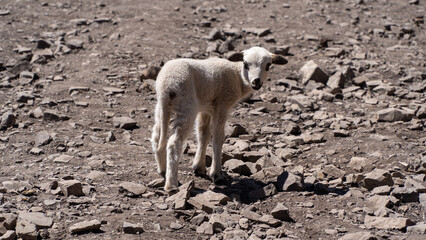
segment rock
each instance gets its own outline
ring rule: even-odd
[[[230,171],[234,173],[238,173],[238,174],[247,176],[251,175],[251,173],[250,169],[243,161],[236,159],[231,159],[227,161],[226,161],[223,166]]]
[[[193,189],[194,185],[194,181],[192,180],[187,183],[186,183],[179,187],[179,192],[171,196],[166,199],[166,202],[172,202],[175,210],[185,210],[187,201],[190,197],[190,191]]]
[[[43,117],[43,113],[40,107],[38,107],[34,109],[30,114],[30,116],[38,119]]]
[[[275,208],[271,211],[271,214],[273,217],[282,221],[293,221],[289,214],[289,209],[282,204],[283,203],[278,203]]]
[[[144,185],[136,183],[128,182],[122,182],[119,186],[119,192],[124,194],[130,197],[137,197],[145,193],[147,189]]]
[[[37,240],[38,236],[38,232],[35,224],[32,224],[32,223],[28,221],[22,220],[23,221],[18,221],[16,228],[16,234],[18,238],[22,238],[24,240]]]
[[[280,221],[276,219],[271,215],[265,214],[267,215],[263,215],[259,218],[259,222],[261,222],[266,224],[272,227],[277,227],[281,225],[282,224],[281,221]]]
[[[76,39],[71,39],[66,42],[66,46],[70,48],[71,49],[79,49],[83,48],[84,42],[82,40]]]
[[[27,221],[35,225],[37,230],[39,229],[46,228],[50,228],[53,224],[53,219],[49,217],[46,217],[43,213],[39,212],[19,212],[18,217],[17,224],[19,224],[21,220],[22,221]]]
[[[224,37],[222,33],[219,29],[215,28],[213,28],[209,33],[208,38],[207,36],[208,40],[212,41],[219,40],[219,39],[222,40],[224,39]]]
[[[369,161],[366,158],[362,157],[352,157],[348,165],[351,168],[356,170],[360,172],[366,167]]]
[[[65,196],[67,197],[72,195],[77,196],[84,196],[84,195],[81,182],[77,180],[66,180],[58,182],[58,184],[64,195]]]
[[[39,49],[35,51],[31,59],[30,63],[33,64],[33,63],[46,64],[48,60],[54,58],[54,53],[48,48],[44,49]]]
[[[221,193],[217,193],[209,190],[202,193],[200,193],[191,198],[186,201],[195,208],[201,210],[202,210],[210,214],[213,210],[215,206],[220,204],[223,205],[227,203],[230,199],[229,197]]]
[[[10,230],[6,231],[0,238],[0,240],[15,240],[17,236],[15,232],[16,231]]]
[[[17,102],[26,103],[30,100],[34,100],[35,98],[35,97],[31,91],[26,91],[22,92],[18,92],[17,94],[17,98],[16,100]]]
[[[277,190],[274,184],[271,183],[262,188],[259,188],[250,192],[249,191],[249,196],[248,196],[250,201],[253,202],[258,201],[256,200],[262,199],[275,195],[277,192]]]
[[[360,183],[361,186],[369,190],[371,190],[375,188],[376,187],[385,185],[392,186],[393,186],[394,183],[392,177],[388,171],[381,169],[374,169],[373,171],[365,175],[365,177]]]
[[[94,232],[99,231],[101,226],[101,222],[97,220],[93,220],[91,221],[84,221],[76,223],[69,228],[69,231],[73,234],[83,233],[90,232]]]
[[[304,85],[306,85],[310,79],[311,80],[325,84],[327,83],[329,77],[328,76],[313,60],[309,60],[299,71],[301,74],[301,80]]]
[[[350,136],[350,132],[349,131],[340,129],[341,130],[334,130],[333,133],[334,137],[348,137]]]
[[[290,172],[284,171],[277,178],[277,187],[279,191],[300,191],[305,190],[305,188],[302,177],[297,175]]]
[[[346,172],[342,170],[331,164],[330,164],[323,167],[322,172],[326,174],[328,178],[334,179],[337,178],[343,178],[346,174]]]
[[[350,233],[344,235],[344,236],[339,238],[338,240],[355,240],[353,239],[360,240],[377,240],[377,238],[369,232],[365,231],[362,232]]]
[[[377,112],[376,112],[375,116],[375,120],[376,120],[380,122],[387,122],[404,121],[408,121],[412,119],[413,118],[413,114],[406,111],[394,108],[390,108],[388,109],[384,109]]]
[[[251,211],[249,208],[245,208],[244,210],[243,208],[242,214],[244,217],[248,219],[256,222],[259,221],[259,220],[262,216],[261,215],[256,213],[256,212]]]
[[[247,132],[245,128],[239,124],[231,124],[233,125],[228,125],[225,130],[226,136],[233,137],[238,137],[243,134],[246,134]]]
[[[271,48],[271,50],[274,54],[283,55],[288,55],[290,48],[290,46],[284,45],[280,46],[275,46]]]
[[[0,130],[4,130],[15,125],[16,120],[16,116],[11,112],[5,112],[2,116],[0,122]]]
[[[107,95],[120,94],[125,93],[125,90],[120,88],[112,87],[103,87],[103,89],[106,93]]]
[[[364,221],[365,226],[370,229],[373,228],[385,230],[405,230],[407,226],[411,226],[415,224],[408,218],[399,218],[381,217],[377,217],[366,215]]]
[[[72,159],[73,161],[74,157],[69,155],[60,155],[60,156],[54,159],[53,162],[54,163],[69,163]]]
[[[35,137],[35,144],[33,144],[37,147],[47,145],[52,139],[50,134],[46,131],[41,131],[37,133]]]
[[[267,35],[271,32],[269,28],[257,28],[247,27],[242,29],[244,33],[245,32],[251,34],[258,35],[256,36],[262,37]]]
[[[425,119],[426,117],[426,105],[423,105],[416,113],[416,117],[420,119]]]
[[[133,129],[137,127],[137,122],[131,118],[129,117],[113,117],[113,123],[114,127],[116,127],[124,129],[129,130]]]
[[[33,84],[33,80],[35,80],[36,76],[35,74],[29,71],[24,71],[20,73],[19,77],[19,81],[21,85]]]
[[[140,234],[144,232],[144,230],[142,224],[138,223],[139,224],[134,224],[126,222],[123,222],[123,232],[129,234]]]
[[[196,232],[200,234],[205,234],[212,235],[214,232],[213,226],[212,224],[208,222],[205,222],[203,223],[199,226],[196,228]]]
[[[1,214],[0,215],[0,231],[5,229],[6,230],[13,230],[16,228],[17,220],[18,216],[16,214],[12,213],[3,213]]]
[[[223,239],[243,240],[246,240],[248,238],[248,234],[245,231],[241,230],[230,230],[228,231],[224,231]]]
[[[76,93],[87,92],[91,89],[89,87],[81,86],[73,86],[69,87],[68,93],[71,95],[72,95]]]
[[[184,226],[181,224],[176,222],[172,222],[169,227],[173,230],[179,230],[183,228]]]
[[[3,181],[2,184],[5,189],[9,191],[22,192],[20,191],[28,190],[32,188],[31,184],[27,181]]]
[[[419,202],[419,193],[416,188],[399,187],[395,187],[397,188],[394,188],[391,194],[395,197],[400,200],[404,203],[415,202]]]
[[[51,44],[48,42],[42,39],[41,39],[37,41],[37,45],[36,48],[39,49],[43,49],[50,48]]]
[[[71,119],[67,116],[59,114],[56,110],[52,110],[48,109],[43,114],[43,120],[50,121],[61,121],[68,120]]]
[[[86,176],[88,179],[95,180],[100,180],[104,179],[107,174],[107,173],[95,170],[93,171],[92,171]]]
[[[339,57],[344,55],[345,54],[345,50],[341,48],[329,47],[325,49],[325,56],[330,57]]]
[[[383,208],[390,208],[392,205],[392,203],[389,196],[387,196],[373,195],[373,196],[367,199],[367,204],[366,202],[367,207],[373,210],[374,211],[376,211]]]
[[[420,223],[422,224],[418,224],[413,226],[408,226],[407,229],[407,233],[423,235],[426,235],[426,223]]]

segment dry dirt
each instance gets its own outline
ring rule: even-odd
[[[304,0],[300,1],[258,0],[224,1],[175,0],[161,1],[74,1],[60,0],[50,1],[0,1],[0,116],[10,112],[16,117],[15,123],[0,131],[0,182],[15,181],[15,187],[0,186],[0,213],[41,212],[54,221],[52,226],[38,230],[38,237],[56,239],[239,239],[228,233],[241,228],[252,239],[338,239],[346,234],[367,231],[379,239],[424,239],[424,232],[388,229],[384,227],[365,227],[365,215],[395,218],[407,218],[419,226],[426,222],[425,170],[426,160],[425,108],[426,70],[425,53],[426,33],[424,25],[425,1],[389,0]],[[260,169],[280,169],[304,175],[307,190],[278,192],[260,200],[248,198],[248,193],[271,182],[267,177],[245,176],[230,173],[231,179],[227,185],[215,186],[207,179],[194,176],[190,170],[195,138],[191,137],[179,167],[179,181],[183,184],[193,179],[197,191],[208,190],[225,193],[232,200],[214,209],[215,214],[239,214],[250,206],[260,215],[269,214],[278,203],[284,203],[294,221],[280,221],[280,227],[274,227],[252,220],[247,230],[236,221],[210,235],[197,232],[190,220],[198,214],[212,215],[187,205],[187,210],[174,210],[162,188],[149,187],[141,197],[129,197],[119,191],[119,185],[125,181],[146,185],[159,177],[149,141],[156,98],[151,80],[142,79],[146,69],[178,57],[206,58],[212,56],[226,57],[230,51],[242,50],[259,45],[271,50],[288,47],[288,65],[272,67],[269,81],[248,100],[238,104],[229,119],[229,124],[240,123],[249,134],[227,139],[224,146],[224,155],[239,158],[247,152],[265,155],[257,162]],[[375,169],[386,169],[395,182],[381,195],[392,197],[391,204],[380,214],[367,208],[369,196],[379,195],[348,179],[357,174],[363,176]],[[347,76],[341,93],[326,94],[332,89],[312,80],[306,85],[302,84],[299,69],[311,59],[330,76],[339,71]],[[395,198],[394,189],[406,185],[407,179],[414,179],[421,186],[416,188],[417,201],[406,202]],[[85,196],[66,196],[52,184],[73,178],[82,183]],[[390,108],[400,109],[409,115],[407,121],[377,122],[377,111]],[[72,234],[68,228],[79,221],[99,220],[102,224],[99,231]],[[294,143],[290,137],[288,126],[299,127],[302,135],[324,136],[319,142]],[[114,127],[113,117],[128,116],[137,122],[137,127],[130,130]],[[123,222],[140,223],[145,231],[140,235],[123,233]],[[51,52],[38,59],[40,40],[49,43]],[[46,130],[51,139],[37,147],[37,134]],[[51,110],[70,118],[51,121],[45,114]],[[208,40],[213,27],[222,32],[223,39]],[[349,164],[353,157],[363,157],[363,169]],[[283,149],[293,153],[279,159],[280,165],[272,160]],[[72,159],[64,163],[54,162],[59,155],[70,155]],[[250,28],[270,30],[265,36],[257,36]],[[239,149],[233,144],[242,139],[249,146],[245,149]],[[24,78],[22,71],[34,73],[35,77]],[[113,141],[104,141],[111,132],[117,138]],[[43,112],[40,116],[32,117],[37,107]],[[112,92],[104,87],[115,87],[124,91]],[[208,52],[212,45],[221,47],[216,51]],[[294,96],[306,96],[296,104]],[[349,77],[348,66],[356,78]],[[172,230],[170,223],[181,225]],[[23,91],[30,91],[22,101]],[[306,178],[314,182],[309,187]],[[274,128],[271,133],[265,126]],[[337,57],[329,52],[339,52]]]

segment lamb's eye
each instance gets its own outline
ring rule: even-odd
[[[248,70],[249,68],[249,67],[248,63],[244,61],[244,68]]]
[[[265,69],[267,70],[265,71],[269,71],[271,64],[272,63],[267,63]]]

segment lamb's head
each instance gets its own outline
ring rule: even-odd
[[[286,59],[280,55],[272,54],[267,50],[261,47],[253,47],[249,49],[242,52],[238,52],[231,55],[227,60],[234,61],[243,61],[242,77],[248,82],[254,90],[259,90],[268,77],[268,75],[271,64],[278,64],[282,65],[287,63]]]

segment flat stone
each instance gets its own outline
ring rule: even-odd
[[[348,165],[351,168],[360,172],[366,167],[369,162],[367,158],[361,157],[352,157]]]
[[[236,159],[231,159],[227,161],[226,161],[223,166],[230,171],[238,174],[247,176],[251,175],[251,173],[250,169],[243,161]]]
[[[72,195],[77,196],[84,196],[84,195],[81,182],[77,180],[66,180],[58,182],[58,184],[64,195],[65,196],[67,197]]]
[[[227,127],[225,129],[226,136],[233,137],[239,137],[239,136],[247,133],[247,131],[242,125],[238,124],[234,124],[230,125],[227,125]]]
[[[370,197],[367,200],[366,206],[373,210],[374,211],[376,211],[383,208],[390,208],[392,205],[392,203],[389,196],[386,196],[374,195]]]
[[[185,226],[181,224],[176,222],[172,222],[169,227],[173,230],[179,230],[183,228]]]
[[[32,188],[31,184],[27,181],[3,181],[2,183],[3,187],[9,191],[13,191],[20,192],[24,190],[28,190]]]
[[[134,224],[127,222],[123,222],[123,232],[129,234],[140,234],[144,232],[143,225],[139,223],[138,224]]]
[[[422,224],[418,224],[413,226],[408,226],[407,229],[407,233],[423,235],[426,235],[426,223],[420,223]]]
[[[190,197],[191,196],[190,191],[193,189],[194,185],[194,181],[192,180],[184,184],[179,187],[179,192],[171,196],[166,199],[166,202],[171,202],[173,205],[175,210],[184,210],[186,209],[187,201]]]
[[[404,121],[408,121],[412,119],[413,118],[413,114],[409,112],[402,110],[394,108],[390,108],[388,109],[384,109],[377,112],[376,111],[375,118],[376,120],[380,122],[387,122]]]
[[[27,103],[28,100],[34,100],[35,98],[35,97],[31,91],[25,91],[23,92],[19,92],[17,93],[17,97],[16,101],[19,102],[23,103]]]
[[[265,223],[266,224],[272,227],[277,227],[281,225],[282,224],[281,221],[275,218],[271,215],[265,214],[267,215],[263,215],[259,218],[259,222]]]
[[[344,87],[344,82],[345,84],[346,78],[344,74],[339,71],[338,71],[329,78],[327,82],[327,86],[331,88],[331,89],[342,88]]]
[[[238,230],[228,230],[224,231],[223,239],[230,239],[241,240],[248,239],[249,236],[248,235],[245,231],[237,229]]]
[[[371,190],[375,188],[376,187],[385,185],[392,186],[393,186],[394,183],[391,174],[386,170],[382,169],[378,169],[376,168],[371,172],[365,175],[365,177],[360,183],[361,186],[369,190]]]
[[[69,155],[64,155],[66,154],[62,155],[61,155],[54,159],[53,162],[54,163],[69,163],[72,159],[73,161],[74,157]]]
[[[79,93],[83,92],[87,92],[91,89],[89,87],[81,86],[73,86],[69,87],[68,93],[71,94],[73,94],[75,92]]]
[[[16,231],[11,230],[7,230],[1,237],[0,235],[0,240],[15,240],[17,236],[15,232]]]
[[[209,190],[190,198],[187,202],[197,209],[202,210],[208,213],[212,213],[213,209],[214,209],[215,205],[223,205],[227,203],[230,199],[229,197],[221,193],[217,193]]]
[[[71,49],[79,49],[83,48],[84,42],[84,41],[77,39],[71,39],[66,41],[66,46],[70,48]]]
[[[136,183],[128,182],[122,182],[119,186],[119,192],[122,193],[123,193],[130,197],[137,197],[145,193],[147,189],[144,185]]]
[[[293,221],[289,214],[289,209],[282,204],[283,203],[278,203],[275,208],[271,211],[271,214],[273,217],[282,221]]]
[[[53,219],[49,217],[46,217],[43,213],[39,212],[19,212],[17,222],[19,223],[21,221],[27,221],[35,225],[37,229],[48,228],[50,228],[53,224]]]
[[[277,190],[274,184],[270,183],[272,184],[269,184],[264,187],[256,189],[250,192],[249,193],[249,200],[252,202],[272,196],[276,194],[277,192]]]
[[[414,224],[414,222],[407,218],[399,218],[381,217],[377,217],[366,215],[364,221],[365,226],[370,229],[373,228],[385,230],[405,230],[407,226],[415,225]]]
[[[37,133],[35,137],[35,144],[33,144],[37,147],[47,145],[52,139],[50,133],[49,133],[46,131],[41,131]]]
[[[196,228],[196,232],[200,234],[204,234],[213,235],[214,233],[213,225],[212,224],[208,222],[205,222],[203,223],[199,226]]]
[[[92,171],[86,176],[88,179],[95,180],[99,180],[104,179],[107,174],[107,173],[95,170],[93,171]]]
[[[9,112],[5,112],[1,117],[0,122],[0,130],[4,130],[15,125],[16,121],[16,117],[12,112],[8,111]]]
[[[301,82],[306,85],[307,84],[309,80],[311,80],[325,84],[327,83],[329,77],[328,76],[313,60],[309,60],[299,71],[301,74]]]
[[[247,27],[242,29],[244,32],[249,33],[256,35],[260,37],[266,36],[267,35],[271,32],[269,28],[259,28]]]
[[[125,90],[120,88],[112,87],[103,87],[103,90],[108,93],[115,94],[120,94],[125,93]]]
[[[290,172],[284,171],[277,178],[277,187],[279,191],[300,191],[305,190],[305,186],[303,182],[303,178],[302,177],[297,175]]]
[[[43,112],[43,120],[50,121],[61,121],[68,120],[71,119],[67,116],[60,114],[58,111],[49,109]]]
[[[73,234],[90,232],[94,232],[99,231],[101,226],[101,222],[98,220],[93,220],[89,221],[84,221],[76,223],[69,228],[69,231]]]
[[[133,129],[137,127],[137,122],[133,119],[129,117],[113,117],[113,123],[114,127],[116,127],[124,129],[129,130]]]
[[[336,178],[343,178],[346,174],[346,172],[342,170],[331,164],[324,166],[322,170],[327,176],[329,178],[335,179]]]
[[[391,194],[398,199],[400,199],[403,203],[418,202],[419,202],[419,193],[416,188],[410,187],[412,188],[402,187],[397,187],[395,188],[394,188]]]
[[[16,227],[16,234],[18,238],[21,238],[25,240],[37,240],[38,235],[38,231],[36,225],[30,222],[25,220],[20,220],[22,221],[18,221]]]
[[[377,240],[377,238],[369,232],[365,231],[361,231],[363,232],[350,233],[346,234],[338,239],[339,240],[373,240]]]

